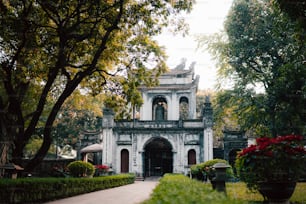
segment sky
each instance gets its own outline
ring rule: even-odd
[[[208,51],[197,50],[197,43],[194,36],[199,34],[204,35],[209,35],[221,31],[223,28],[223,23],[232,3],[232,0],[196,0],[192,12],[186,15],[186,21],[189,25],[189,35],[184,37],[180,35],[175,35],[165,30],[157,39],[161,46],[165,46],[168,57],[167,64],[171,69],[180,63],[182,58],[186,58],[186,68],[188,68],[191,63],[195,61],[196,62],[195,69],[195,74],[200,75],[199,88],[201,90],[213,90],[216,80],[216,72],[215,63]]]

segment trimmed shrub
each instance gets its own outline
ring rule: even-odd
[[[190,168],[192,176],[192,178],[194,178],[198,180],[203,181],[205,176],[204,167],[204,163],[200,163],[198,164],[192,165]]]
[[[199,180],[205,180],[205,176],[206,177],[211,180],[214,176],[215,174],[215,170],[213,169],[213,165],[217,163],[224,163],[228,165],[229,165],[227,161],[222,159],[212,159],[214,160],[209,160],[203,163],[197,164],[191,166],[191,173],[193,177]],[[226,170],[228,180],[234,177],[234,173],[233,172],[232,167],[231,167]]]
[[[93,176],[93,175],[95,171],[95,167],[91,163],[82,161],[75,161],[70,163],[69,163],[67,167],[69,171],[71,176],[76,177],[89,177]]]
[[[218,204],[224,204],[233,203],[237,204],[244,203],[239,201],[235,201],[227,197],[224,193],[216,191],[212,189],[211,185],[194,180],[190,179],[184,175],[172,174],[165,174],[163,178],[160,181],[158,185],[154,190],[149,199],[141,204],[154,204],[158,203],[167,204],[205,204],[209,203]]]

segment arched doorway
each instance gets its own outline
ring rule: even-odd
[[[189,118],[189,105],[188,98],[184,97],[182,97],[180,98],[179,107],[179,116],[180,114],[179,118],[183,120],[185,120]]]
[[[167,112],[168,106],[167,108],[167,103],[166,99],[162,96],[158,96],[154,98],[152,106],[153,120],[160,121],[167,120]]]
[[[121,173],[128,173],[129,171],[129,153],[127,149],[123,149],[122,151],[121,149]]]
[[[232,167],[235,174],[236,174],[235,163],[236,158],[239,151],[242,151],[239,149],[232,149],[229,153],[229,157],[228,155],[229,160],[228,161],[229,163]]]
[[[172,173],[173,171],[173,160],[172,147],[170,143],[166,139],[160,138],[153,138],[145,147],[144,161],[145,163],[144,168],[144,172],[146,177],[151,176],[161,176],[166,173]]]

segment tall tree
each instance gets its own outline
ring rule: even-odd
[[[279,5],[282,10],[283,11],[287,13],[293,20],[295,20],[299,21],[304,28],[305,30],[306,28],[306,4],[305,0],[294,0],[296,1],[288,0],[270,0],[273,2]]]
[[[225,103],[231,104],[242,127],[248,129],[257,129],[260,134],[264,133],[274,136],[281,134],[292,133],[301,134],[305,133],[305,113],[306,71],[305,60],[306,48],[304,39],[302,37],[303,29],[293,22],[283,13],[279,9],[276,5],[271,5],[269,0],[259,1],[235,0],[229,13],[225,23],[225,31],[226,35],[217,35],[207,41],[207,37],[203,38],[201,43],[209,43],[208,47],[219,61],[219,74],[232,83],[233,89],[230,93],[226,93],[222,97],[227,99]],[[261,88],[262,93],[258,94],[258,87]]]
[[[0,63],[0,125],[1,129],[0,142],[1,165],[8,160],[20,165],[24,147],[41,121],[43,129],[43,142],[41,147],[33,158],[25,167],[25,171],[31,171],[45,156],[52,142],[51,131],[58,112],[67,98],[79,87],[96,94],[108,88],[120,90],[130,70],[134,70],[141,83],[154,83],[154,77],[148,79],[142,77],[146,74],[157,76],[165,70],[165,53],[151,37],[160,33],[162,28],[170,24],[171,14],[174,16],[179,15],[181,11],[190,11],[193,1],[169,1],[99,0],[89,1],[73,0],[69,1],[59,0],[48,1],[40,0],[9,0],[0,3],[1,12],[0,17],[0,50],[1,54]],[[12,152],[11,158],[8,158],[8,152]],[[153,69],[143,69],[149,66]]]

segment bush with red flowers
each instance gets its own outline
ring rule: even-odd
[[[265,137],[257,138],[256,145],[252,145],[242,150],[237,156],[235,165],[237,172],[239,178],[246,183],[249,189],[254,190],[258,190],[258,186],[259,182],[276,181],[296,181],[300,177],[304,170],[306,150],[302,142],[304,137],[296,135],[288,135],[286,136],[279,136],[275,138],[271,138]]]
[[[101,164],[102,165],[95,165],[96,172],[95,170],[96,174],[97,175],[99,175],[97,176],[102,175],[103,175],[107,173],[109,169],[109,166]]]

